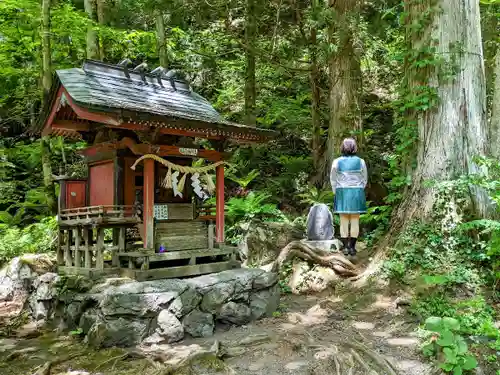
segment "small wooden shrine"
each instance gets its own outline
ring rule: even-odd
[[[87,60],[82,67],[56,71],[50,98],[40,122],[41,135],[55,135],[85,140],[90,146],[83,150],[88,172],[85,179],[64,179],[60,181],[58,265],[61,273],[80,273],[95,277],[104,273],[117,273],[141,280],[188,276],[221,271],[240,266],[235,259],[235,249],[224,244],[224,162],[228,155],[223,151],[228,142],[266,142],[275,136],[275,132],[228,122],[203,98],[192,91],[186,82],[178,78],[175,71],[166,72],[160,67],[147,74],[143,64],[130,70],[126,61],[120,65],[113,65]],[[215,207],[202,204],[213,193],[216,198]]]

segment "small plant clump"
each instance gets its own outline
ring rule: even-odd
[[[460,330],[460,323],[456,319],[448,317],[429,317],[425,323],[425,329],[432,332],[432,335],[426,344],[422,347],[424,355],[436,358],[440,368],[446,372],[455,375],[461,375],[476,368],[479,365],[476,359],[469,351],[468,345],[465,339],[459,334]]]

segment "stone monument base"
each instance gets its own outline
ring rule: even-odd
[[[324,240],[318,241],[310,240],[304,239],[306,240],[302,240],[302,242],[312,247],[314,247],[327,251],[337,252],[338,251],[342,248],[342,244],[340,240],[336,239],[328,240]]]

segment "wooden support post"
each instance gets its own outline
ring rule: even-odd
[[[126,250],[126,228],[122,227],[123,228],[119,228],[118,246],[119,252],[125,252]]]
[[[144,260],[141,266],[141,270],[149,270],[150,267],[149,256],[145,256],[144,259]]]
[[[143,216],[144,232],[144,236],[143,240],[145,249],[154,249],[154,188],[155,184],[154,171],[155,167],[154,160],[150,159],[144,159],[144,172],[143,201],[144,211]]]
[[[224,243],[224,210],[225,206],[224,197],[224,164],[217,166],[216,171],[216,243]]]
[[[81,262],[80,243],[80,228],[76,228],[74,229],[73,230],[73,235],[75,239],[74,256],[74,266],[77,267],[81,267]]]
[[[214,224],[211,222],[209,222],[208,227],[208,249],[213,249],[214,247]]]
[[[101,270],[104,269],[104,256],[103,258],[104,244],[105,232],[104,228],[99,227],[97,230],[96,254],[96,268]]]
[[[63,248],[64,244],[64,232],[61,230],[59,230],[58,233],[58,239],[57,258],[57,264],[59,265],[63,265],[64,261],[64,252]]]
[[[91,268],[92,264],[92,255],[91,251],[92,243],[93,232],[91,229],[83,228],[83,233],[85,244],[84,265],[86,269]]]
[[[72,235],[72,231],[73,230],[69,229],[65,232],[67,232],[67,240],[65,248],[65,256],[64,254],[65,262],[65,266],[70,267],[74,264],[72,264],[71,253]]]

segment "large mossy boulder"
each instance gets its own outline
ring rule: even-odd
[[[296,224],[288,223],[266,222],[267,223],[250,224],[246,233],[238,247],[240,257],[243,262],[243,266],[250,266],[257,267],[268,264],[275,260],[282,249],[292,241],[303,239],[305,234],[303,226]]]

